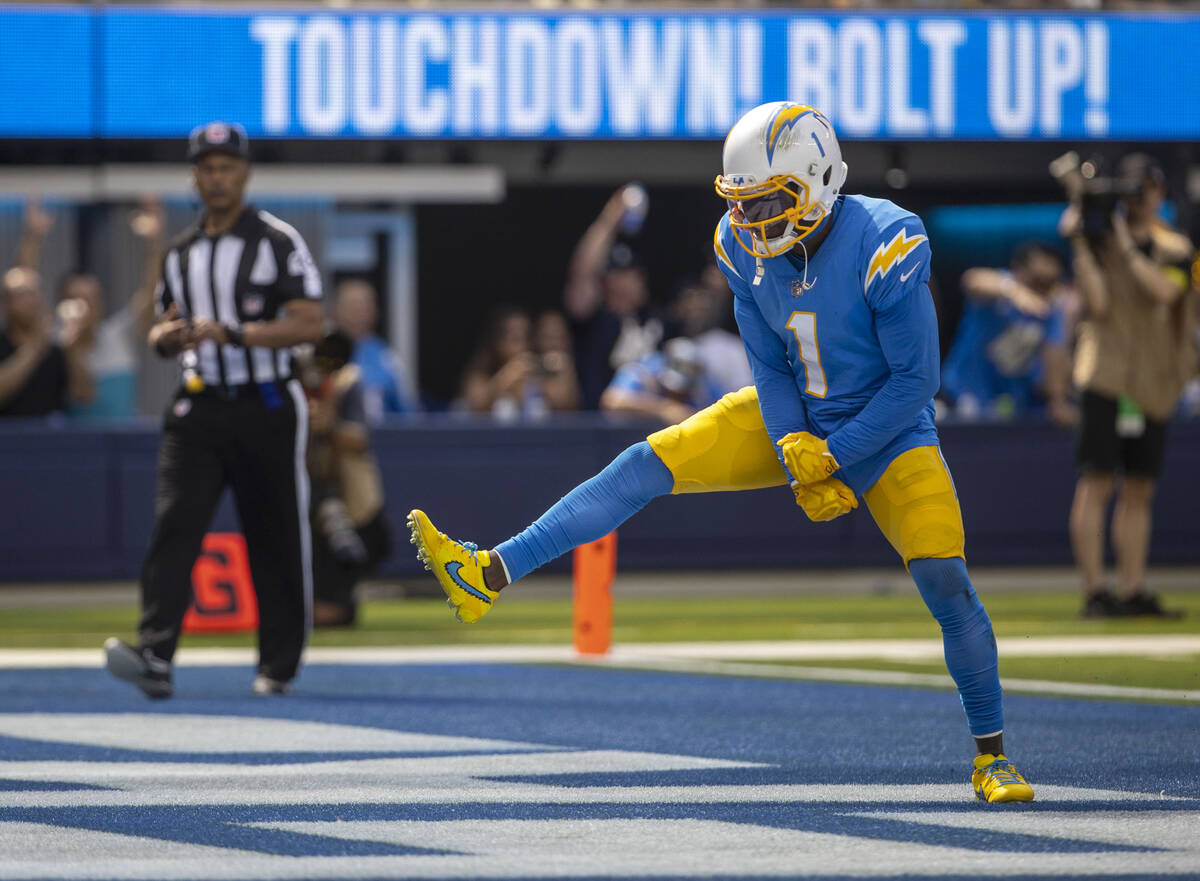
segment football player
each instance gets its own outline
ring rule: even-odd
[[[446,537],[417,509],[408,518],[419,555],[436,576],[461,621],[475,621],[491,609],[502,588],[577,545],[602,537],[657,496],[673,493],[740,490],[790,484],[799,505],[815,521],[831,520],[857,507],[860,494],[885,537],[902,557],[943,634],[946,664],[956,683],[977,748],[971,779],[977,797],[990,802],[1031,801],[1034,791],[1003,753],[1001,693],[993,628],[966,572],[962,515],[952,480],[939,448],[932,399],[939,382],[939,352],[935,309],[928,288],[931,252],[921,219],[888,201],[840,193],[848,172],[831,124],[818,110],[794,103],[774,102],[750,110],[730,129],[715,190],[729,205],[713,236],[717,260],[735,295],[735,313],[756,383],[625,450],[602,472],[574,489],[523,532],[490,551]]]

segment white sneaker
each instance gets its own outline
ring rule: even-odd
[[[280,695],[290,694],[291,686],[290,682],[276,680],[261,674],[255,677],[252,687],[253,694],[261,696]]]

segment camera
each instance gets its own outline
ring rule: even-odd
[[[349,363],[353,353],[353,343],[345,335],[338,331],[332,331],[314,345],[299,347],[296,353],[297,373],[309,397],[324,397],[327,392],[327,380],[329,376]]]
[[[1082,233],[1091,243],[1101,240],[1113,230],[1112,217],[1122,198],[1139,195],[1142,184],[1127,176],[1117,177],[1102,175],[1103,161],[1099,156],[1083,161],[1074,150],[1055,159],[1049,166],[1050,173],[1063,187],[1071,201],[1079,205]]]

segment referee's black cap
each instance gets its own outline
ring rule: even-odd
[[[194,163],[210,153],[219,152],[247,160],[250,158],[248,137],[244,128],[239,124],[214,121],[194,128],[190,134],[187,155],[188,161]]]

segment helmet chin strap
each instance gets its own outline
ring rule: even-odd
[[[812,285],[810,285],[807,280],[807,268],[809,260],[809,257],[806,246],[802,238],[799,242],[804,254],[804,261],[803,276],[801,282],[801,286],[804,291],[810,290]]]

